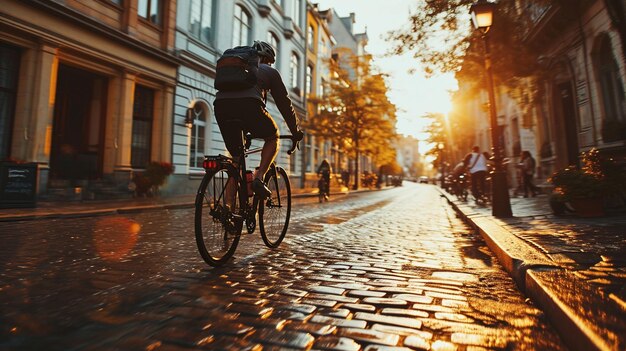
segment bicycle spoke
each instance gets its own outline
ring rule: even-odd
[[[238,243],[242,227],[242,221],[237,220],[239,205],[236,186],[232,190],[233,194],[229,194],[228,188],[232,178],[229,174],[235,171],[224,168],[211,175],[206,174],[198,194],[202,198],[196,202],[195,228],[196,234],[196,241],[200,252],[204,260],[209,264],[214,266],[221,265],[231,257]]]
[[[271,191],[270,197],[263,202],[259,210],[260,224],[260,229],[263,240],[268,247],[276,248],[283,240],[287,230],[290,216],[291,204],[291,193],[289,181],[285,171],[280,168],[276,168],[268,173],[267,184]]]

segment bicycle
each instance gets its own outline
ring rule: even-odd
[[[330,194],[329,188],[329,184],[326,180],[326,178],[322,175],[320,175],[318,181],[318,187],[319,192],[318,194],[320,204],[324,201],[328,202]]]
[[[261,152],[262,148],[250,149],[252,138],[250,134],[245,134],[244,150],[237,160],[223,155],[205,156],[203,167],[206,172],[200,184],[195,201],[195,237],[200,254],[206,263],[214,267],[221,266],[233,256],[242,234],[244,221],[248,234],[254,233],[256,226],[256,216],[258,212],[260,234],[265,245],[271,248],[277,248],[285,237],[289,223],[291,208],[291,188],[287,172],[273,162],[264,178],[264,182],[271,191],[271,195],[262,201],[252,192],[251,183],[252,173],[246,169],[245,159],[249,155]],[[281,135],[278,139],[291,139],[293,143],[287,153],[291,155],[299,144],[291,135]]]

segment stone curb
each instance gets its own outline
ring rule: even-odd
[[[577,290],[584,290],[590,304],[595,304],[597,311],[596,317],[603,313],[614,302],[601,296],[584,282],[570,273],[563,270],[535,248],[498,224],[494,217],[467,213],[469,209],[455,203],[449,194],[437,189],[441,194],[462,218],[467,223],[479,232],[500,263],[515,281],[519,288],[539,306],[552,322],[566,344],[573,350],[619,350],[625,345],[620,345],[619,335],[626,330],[610,331],[611,325],[597,326],[596,319],[591,320],[589,314],[589,305],[572,306],[570,302],[577,299],[567,299],[572,293],[563,287],[554,284],[554,276],[560,276],[560,281],[570,282],[570,287],[577,287]],[[625,323],[617,319],[617,325]],[[602,303],[597,307],[597,300]]]
[[[620,317],[614,312],[620,308],[616,304],[598,291],[565,270],[552,270],[532,269],[527,272],[526,283],[528,293],[532,300],[541,308],[551,321],[569,347],[574,350],[626,350],[626,345],[626,321],[623,313]]]

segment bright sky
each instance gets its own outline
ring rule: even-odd
[[[390,99],[398,108],[398,116],[397,131],[402,134],[414,136],[422,140],[426,137],[422,131],[429,121],[420,117],[429,112],[436,112],[447,113],[450,109],[450,100],[448,91],[457,90],[457,84],[452,74],[438,74],[426,79],[417,60],[410,53],[393,57],[384,57],[391,47],[391,43],[385,40],[386,33],[391,30],[395,30],[408,24],[408,13],[415,10],[417,0],[387,0],[383,2],[376,0],[313,0],[323,10],[332,7],[342,17],[348,16],[351,12],[355,12],[355,33],[362,33],[366,26],[369,40],[366,50],[375,56],[374,64],[390,76],[388,80],[390,91],[388,95]],[[419,151],[424,152],[425,143],[421,143]],[[418,69],[412,74],[408,73],[408,69]]]

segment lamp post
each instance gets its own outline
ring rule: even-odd
[[[440,184],[442,189],[445,189],[445,173],[444,154],[444,144],[442,143],[438,143],[437,147],[439,151],[440,160],[441,178]]]
[[[493,79],[489,38],[487,34],[492,24],[495,4],[486,0],[480,0],[471,6],[470,11],[474,27],[481,31],[485,49],[485,60],[486,80],[489,98],[489,108],[493,158],[494,167],[491,173],[492,183],[492,215],[496,217],[511,217],[512,213],[507,183],[506,171],[502,163],[503,158],[500,131],[498,126]]]

